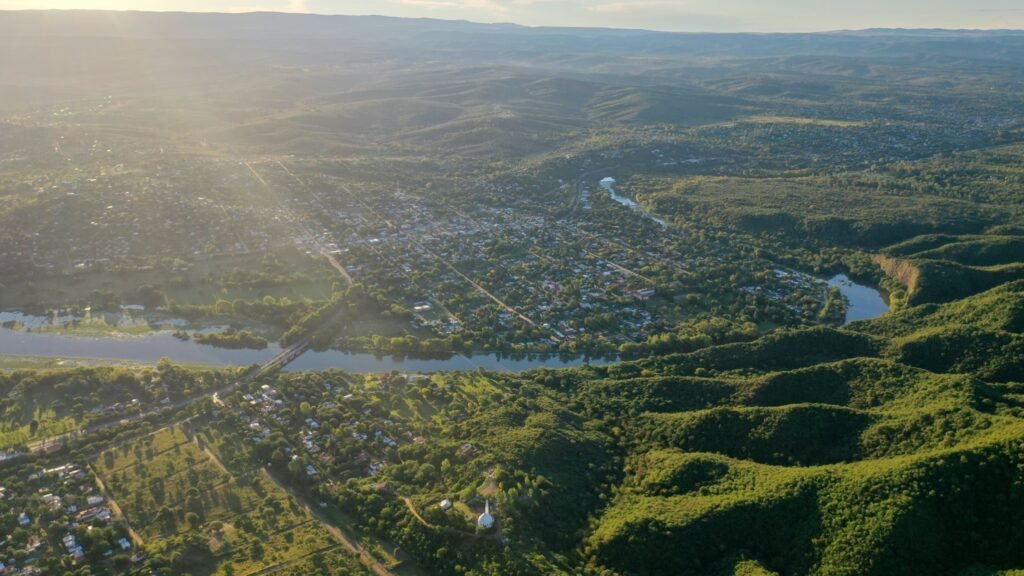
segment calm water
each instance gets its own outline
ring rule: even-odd
[[[135,337],[99,338],[0,329],[0,354],[58,357],[105,358],[154,363],[165,357],[177,362],[186,363],[232,365],[246,365],[263,362],[273,357],[278,350],[275,345],[261,351],[249,350],[228,350],[199,345],[192,341],[184,342],[177,339],[169,332],[157,332]]]
[[[849,303],[845,323],[861,320],[868,320],[881,316],[890,310],[887,301],[879,291],[870,287],[854,283],[845,274],[839,274],[828,280],[830,286],[838,287]]]
[[[638,203],[631,199],[617,194],[614,187],[614,182],[609,182],[602,179],[601,186],[608,191],[612,200],[637,212],[646,218],[653,221],[662,227],[666,226],[665,221],[652,215],[641,207]]]
[[[142,336],[117,338],[95,338],[5,329],[0,329],[0,354],[70,358],[99,358],[154,363],[165,357],[177,363],[217,365],[243,365],[260,364],[274,357],[281,349],[273,343],[264,350],[231,350],[212,347],[177,339],[168,331],[153,332]],[[336,368],[355,373],[383,372],[387,371],[428,372],[483,369],[495,371],[518,371],[541,367],[561,368],[576,367],[588,362],[583,359],[566,359],[548,356],[531,356],[515,359],[495,354],[453,357],[446,359],[420,359],[385,356],[380,357],[367,353],[347,353],[335,351],[311,352],[306,353],[287,368],[292,371]],[[874,318],[888,312],[887,302],[878,290],[852,282],[846,275],[840,274],[828,280],[828,285],[838,287],[850,303],[845,323]],[[53,319],[0,311],[0,323],[14,321],[31,328],[47,325]]]
[[[148,363],[155,363],[165,357],[177,363],[217,365],[243,365],[260,364],[274,357],[281,349],[273,343],[264,350],[230,350],[201,345],[191,341],[181,341],[167,331],[155,332],[141,336],[117,338],[94,338],[47,333],[0,329],[0,354],[74,358],[96,358],[126,360]],[[355,373],[382,372],[394,370],[413,372],[427,372],[483,369],[495,371],[517,371],[541,367],[559,368],[580,366],[587,362],[583,359],[562,359],[558,357],[538,356],[514,359],[495,354],[453,357],[448,359],[417,359],[386,356],[380,357],[366,353],[346,353],[335,351],[317,352],[309,351],[289,366],[288,370],[318,370],[336,368]],[[48,320],[14,313],[0,313],[0,322],[16,320],[28,326],[41,326]]]

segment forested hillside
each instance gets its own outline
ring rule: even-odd
[[[776,332],[754,341],[721,345],[619,365],[501,377],[492,393],[456,392],[450,384],[428,394],[459,398],[433,417],[449,424],[424,428],[444,438],[405,453],[407,457],[442,467],[440,480],[406,472],[384,472],[390,490],[424,503],[454,491],[470,501],[487,496],[500,516],[506,553],[460,534],[451,518],[431,509],[426,526],[407,516],[402,501],[379,497],[373,487],[352,479],[340,493],[343,503],[377,533],[406,545],[435,570],[481,574],[586,573],[630,575],[689,574],[987,574],[1024,564],[1024,534],[1019,520],[1024,512],[1024,396],[1021,389],[1021,284],[1014,282],[955,301],[904,308],[885,317],[839,329],[816,328]],[[455,448],[472,444],[472,454]]]

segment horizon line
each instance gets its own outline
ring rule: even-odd
[[[109,9],[83,8],[39,8],[5,9],[0,8],[0,15],[13,13],[103,13],[152,14],[184,14],[229,16],[270,15],[298,17],[349,18],[375,18],[399,20],[421,20],[441,22],[460,23],[484,26],[512,26],[535,30],[554,29],[631,31],[664,34],[729,35],[757,35],[761,36],[782,35],[817,35],[877,32],[906,32],[987,33],[1024,33],[1024,28],[992,28],[894,27],[878,26],[850,29],[829,29],[805,31],[758,31],[662,30],[658,29],[600,26],[544,25],[533,25],[507,21],[481,21],[465,19],[442,18],[426,16],[397,16],[378,14],[341,14],[271,10],[225,11]]]

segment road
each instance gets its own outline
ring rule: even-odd
[[[347,284],[352,285],[354,280],[341,263],[337,260],[335,256],[325,248],[321,248],[321,254],[336,271],[346,280]]]
[[[89,469],[96,482],[98,488],[101,494],[106,500],[108,504],[115,516],[127,522],[127,519],[119,505],[115,500],[100,476],[90,464]],[[128,525],[129,536],[135,545],[140,547],[146,545],[140,534]]]
[[[230,392],[242,385],[269,371],[280,370],[303,354],[309,347],[309,338],[307,337],[285,349],[254,371],[231,385],[215,391],[186,398],[142,412],[117,419],[95,423],[83,429],[65,434],[38,440],[28,444],[28,454],[46,453],[62,449],[67,440],[101,431],[105,429],[125,423],[135,421],[173,410],[179,410],[196,402]],[[311,242],[317,246],[321,254],[349,285],[354,281],[342,264],[323,246],[317,241],[315,235],[303,224],[304,231]],[[0,451],[0,463],[21,457],[26,454],[18,452]],[[268,184],[248,161],[243,163],[262,186],[269,188]],[[306,187],[305,183],[279,162],[280,166],[300,184]]]
[[[411,237],[410,242],[417,248],[434,258],[470,285],[479,293],[490,300],[510,314],[534,328],[538,326],[535,322],[520,311],[500,299],[481,285],[460,271],[447,259],[442,257]],[[398,229],[397,225],[379,213],[371,206],[359,197],[343,184],[338,183],[339,187],[346,192],[349,196],[391,229]]]
[[[604,263],[618,271],[628,276],[636,277],[652,285],[656,285],[656,282],[652,279],[609,260],[587,249],[583,249],[583,252],[588,256]]]
[[[98,432],[111,427],[139,420],[169,411],[176,411],[200,401],[231,392],[240,386],[250,382],[259,376],[269,371],[280,370],[299,357],[309,348],[309,338],[304,339],[285,349],[253,371],[232,384],[210,392],[206,392],[135,414],[116,419],[95,423],[80,430],[53,437],[38,440],[27,445],[29,454],[48,453],[62,449],[66,441],[78,437]],[[0,462],[21,457],[23,453],[5,453],[0,453]]]
[[[358,557],[361,563],[372,571],[377,576],[395,576],[394,574],[370,555],[356,538],[350,536],[337,526],[318,509],[307,502],[305,496],[288,485],[280,481],[266,469],[262,469],[264,475],[278,487],[292,496],[309,512],[312,517],[320,522],[333,538]]]
[[[279,205],[296,225],[300,227],[304,236],[304,241],[296,241],[301,245],[306,244],[314,246],[317,250],[342,277],[348,285],[354,284],[354,280],[345,268],[318,238],[309,227],[306,221],[298,216],[285,204],[283,200],[279,200]],[[317,194],[302,180],[293,173],[281,161],[276,161],[280,168],[309,192],[322,210],[326,211],[324,204]],[[268,190],[272,190],[269,185],[253,166],[251,162],[244,162],[245,165],[260,184]]]
[[[420,514],[412,501],[410,497],[401,497],[407,508],[420,523],[425,526],[429,528],[433,528],[433,526],[424,519]]]
[[[575,195],[569,207],[569,211],[570,215],[577,213],[582,202],[582,198],[586,182],[595,175],[606,174],[610,171],[609,167],[588,170],[580,175],[573,185]]]
[[[518,310],[500,299],[492,293],[460,271],[448,260],[441,257],[429,249],[417,242],[413,241],[416,246],[439,261],[463,280],[472,286],[479,293],[489,299],[512,315],[518,318],[532,327],[536,328],[537,324]]]

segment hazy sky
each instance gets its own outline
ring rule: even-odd
[[[887,27],[993,28],[1024,28],[1024,1],[1020,0],[0,0],[0,9],[49,8],[77,8],[240,12],[262,10],[335,14],[378,14],[398,16],[421,16],[489,22],[515,22],[530,25],[551,25],[633,27],[686,31],[803,31]]]

